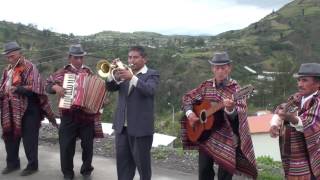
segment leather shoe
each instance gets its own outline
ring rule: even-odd
[[[3,169],[1,173],[4,174],[8,174],[12,172],[20,169],[20,167],[15,167],[11,168],[7,167]]]
[[[35,169],[25,168],[20,174],[20,176],[27,176],[35,173],[39,170],[37,168]]]

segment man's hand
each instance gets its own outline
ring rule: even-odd
[[[281,119],[288,122],[293,124],[297,124],[299,120],[296,118],[296,113],[290,113],[286,112],[281,109],[279,110],[278,110],[277,114],[279,115],[280,119]]]
[[[65,93],[65,92],[64,88],[60,86],[55,84],[55,85],[52,86],[52,89],[57,93],[59,97],[63,97]]]
[[[271,137],[274,138],[278,137],[279,136],[279,132],[280,128],[279,126],[273,125],[272,127],[271,125],[269,132]]]
[[[189,114],[188,118],[187,116],[189,123],[189,124],[192,128],[196,122],[199,121],[199,117],[197,117],[195,113],[191,112],[193,113]]]
[[[227,99],[223,99],[223,103],[225,108],[226,108],[226,110],[230,112],[234,110],[235,106],[235,102],[231,99],[225,98]]]
[[[119,69],[117,73],[119,78],[119,79],[124,80],[132,80],[130,79],[134,76],[133,75],[129,69]]]

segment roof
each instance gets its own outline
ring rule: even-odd
[[[249,116],[248,119],[249,126],[250,132],[251,134],[262,133],[268,133],[270,128],[270,121],[272,118],[273,114],[264,114],[266,115],[254,116]]]

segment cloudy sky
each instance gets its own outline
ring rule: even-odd
[[[38,29],[48,29],[55,32],[79,35],[88,35],[107,30],[119,31],[123,32],[146,31],[155,32],[168,35],[176,34],[203,35],[201,34],[214,35],[230,30],[234,30],[243,28],[259,20],[273,11],[278,9],[292,0],[53,0],[11,0],[1,1],[0,20],[4,20],[17,23],[37,25]]]

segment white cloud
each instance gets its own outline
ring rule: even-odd
[[[110,30],[126,32],[141,31],[148,31],[166,34],[217,34],[229,30],[237,29],[245,27],[252,23],[257,21],[271,12],[273,8],[264,8],[254,5],[246,4],[242,5],[232,0],[221,1],[217,0],[139,0],[132,1],[130,0],[66,0],[44,1],[30,0],[26,1],[14,0],[2,2],[2,9],[0,12],[0,20],[3,20],[27,24],[31,23],[36,25],[40,28],[50,29],[53,31],[63,33],[72,33],[78,35],[86,35],[96,33],[105,30]]]

